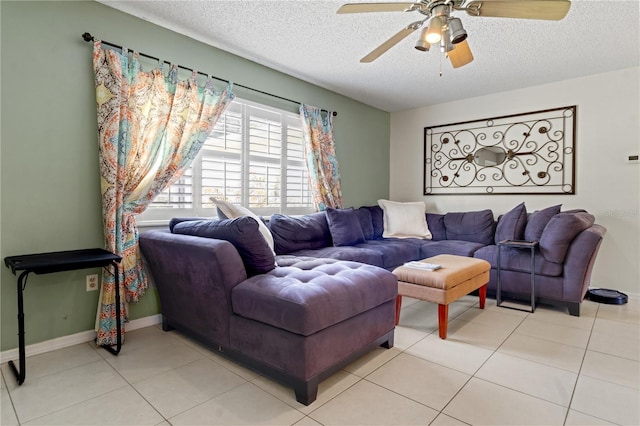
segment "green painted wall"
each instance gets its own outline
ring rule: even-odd
[[[89,32],[97,37],[283,97],[338,111],[335,127],[337,153],[341,168],[345,204],[349,206],[372,204],[389,194],[389,114],[342,96],[214,48],[94,2],[22,2],[0,1],[1,43],[1,89],[0,247],[1,257],[21,254],[102,246],[102,231],[94,91],[91,59],[92,47],[81,39],[81,33]],[[25,292],[26,342],[30,344],[93,329],[98,292],[86,293],[84,276],[99,270],[83,270],[42,276],[31,275]],[[16,278],[2,265],[1,272],[1,351],[17,347]],[[130,318],[135,319],[159,313],[157,294],[151,289],[140,303],[131,305]],[[236,94],[293,111],[297,106],[265,97],[259,98],[237,89]]]

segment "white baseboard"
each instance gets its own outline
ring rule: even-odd
[[[163,315],[159,314],[154,315],[133,320],[127,323],[126,330],[131,331],[138,329],[147,327],[159,324],[162,322],[162,316]]]
[[[25,347],[25,353],[27,357],[44,353],[71,346],[92,341],[96,338],[96,330],[86,331],[29,345]],[[126,330],[130,331],[162,323],[162,315],[158,314],[130,321],[126,325]],[[18,348],[12,349],[0,352],[0,363],[5,363],[11,360],[17,360],[19,356]]]
[[[624,293],[627,294],[628,298],[632,300],[640,300],[640,293]]]

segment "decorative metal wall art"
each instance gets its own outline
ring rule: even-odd
[[[575,127],[576,105],[566,107],[424,128],[425,161],[424,166],[424,195],[452,194],[575,194]]]

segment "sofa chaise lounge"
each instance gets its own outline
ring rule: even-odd
[[[291,256],[279,259],[276,268],[272,251],[257,260],[246,253],[252,242],[261,239],[257,223],[252,217],[217,222],[187,223],[175,227],[174,232],[158,230],[141,233],[140,248],[159,294],[164,330],[176,329],[223,355],[258,371],[294,389],[297,400],[306,406],[315,400],[319,383],[333,373],[378,346],[393,347],[397,280],[391,272],[367,264],[329,259]],[[184,234],[194,230],[201,235],[221,224],[223,234],[214,232],[215,238]],[[237,230],[236,235],[230,235],[228,228]],[[257,265],[266,258],[268,263]]]

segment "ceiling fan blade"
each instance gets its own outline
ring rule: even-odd
[[[363,63],[368,63],[372,62],[409,35],[419,28],[422,23],[423,22],[419,21],[411,24],[406,27],[397,33],[372,51],[367,55],[359,61]]]
[[[412,2],[394,3],[349,3],[341,6],[337,12],[339,14],[355,13],[378,12],[401,12],[411,8],[415,4]]]
[[[471,15],[475,16],[496,17],[547,20],[560,20],[564,18],[569,10],[571,3],[569,0],[473,0],[465,6],[466,11]]]
[[[449,58],[453,67],[454,68],[458,68],[467,64],[473,61],[474,59],[469,46],[466,39],[465,40],[455,45],[455,48],[448,53]]]

